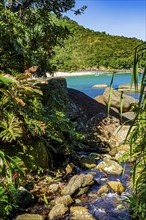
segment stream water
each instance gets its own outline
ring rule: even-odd
[[[79,205],[88,207],[89,212],[94,216],[96,220],[132,220],[132,219],[129,214],[128,205],[126,201],[127,197],[131,195],[132,191],[132,190],[129,185],[130,183],[130,176],[131,164],[125,164],[123,163],[122,165],[124,169],[124,171],[123,175],[107,175],[103,173],[96,170],[88,170],[81,173],[87,174],[88,173],[94,173],[95,184],[92,187],[85,198],[81,198],[82,202],[75,205]],[[99,196],[97,196],[97,192],[100,187],[104,185],[109,181],[116,181],[118,180],[125,186],[126,190],[120,195],[111,191],[110,191]]]
[[[103,178],[100,179],[101,183],[101,185],[103,185],[108,181],[115,181],[120,180],[122,183],[126,188],[126,190],[120,195],[118,195],[117,193],[109,192],[108,194],[100,195],[102,196],[96,198],[96,201],[92,202],[88,204],[88,207],[90,211],[96,219],[103,220],[131,220],[131,217],[129,216],[128,205],[126,201],[127,197],[131,194],[131,189],[129,186],[130,170],[131,166],[128,164],[126,164],[125,171],[123,175],[122,176],[112,175],[107,175],[107,177]],[[99,187],[98,185],[94,185],[92,189],[91,187],[91,190],[96,191]],[[95,174],[95,180],[99,178],[99,174],[98,171],[96,176]],[[90,194],[89,192],[89,198],[92,194],[93,193]]]

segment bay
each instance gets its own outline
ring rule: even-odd
[[[98,84],[107,84],[109,87],[112,78],[112,74],[100,74],[96,73],[98,74],[89,75],[71,76],[65,77],[67,82],[67,87],[70,88],[76,89],[82,92],[83,92],[92,98],[94,98],[99,95],[102,95],[104,91],[104,88],[92,88],[93,85]],[[117,89],[120,84],[130,84],[131,82],[131,74],[129,73],[117,73],[114,75],[113,88]],[[130,95],[134,97],[134,98],[138,98],[140,94],[136,93],[128,93],[128,95]],[[140,83],[141,75],[141,74],[139,74],[139,81]]]

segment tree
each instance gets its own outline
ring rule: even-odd
[[[75,0],[64,1],[56,0],[22,0],[18,1],[14,0],[10,1],[3,0],[0,4],[0,64],[1,62],[0,70],[9,73],[14,71],[18,72],[22,72],[32,66],[38,66],[38,72],[42,74],[47,71],[51,71],[55,68],[50,63],[50,57],[54,55],[53,48],[57,45],[61,45],[63,39],[67,38],[70,32],[64,25],[64,27],[59,23],[57,18],[59,18],[63,12],[65,12],[69,10],[75,6]],[[74,13],[79,13],[85,9],[83,8],[76,12]]]

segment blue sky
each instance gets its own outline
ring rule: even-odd
[[[87,8],[84,14],[76,16],[71,11],[66,14],[68,17],[74,20],[85,27],[91,29],[95,31],[99,31],[103,32],[104,31],[109,34],[114,35],[116,35],[128,37],[135,37],[142,40],[146,41],[146,0],[76,0],[76,9],[79,8],[84,5],[87,5]]]

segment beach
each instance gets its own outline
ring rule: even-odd
[[[95,70],[83,71],[67,72],[55,72],[53,76],[56,77],[61,77],[74,76],[78,76],[89,75],[93,75],[97,74],[95,75],[105,74],[109,74],[116,73],[114,74],[119,73],[125,73],[123,74],[127,73],[131,73],[132,72],[132,68],[131,70],[125,70],[121,69],[123,70]],[[48,73],[46,73],[47,78],[49,77],[53,77]]]
[[[79,72],[55,72],[53,76],[55,77],[59,77],[74,76],[78,76],[89,75],[93,75],[99,72],[95,71],[81,71]],[[52,77],[51,76],[49,73],[46,73],[47,78],[48,77]]]

